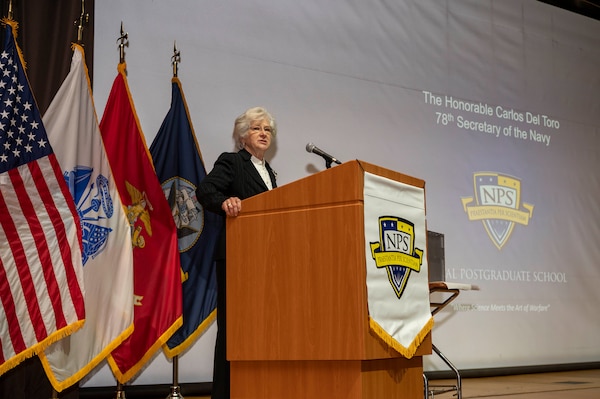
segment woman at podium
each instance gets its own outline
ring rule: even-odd
[[[264,157],[277,133],[276,121],[266,109],[261,107],[255,107],[247,110],[235,119],[233,133],[233,138],[239,151],[235,152],[224,152],[217,159],[213,168],[198,186],[196,192],[199,202],[208,210],[229,217],[235,217],[240,213],[242,200],[276,187],[276,175]],[[229,363],[226,359],[226,294],[225,290],[226,284],[226,232],[223,228],[215,253],[217,280],[217,334],[214,360],[213,383],[211,399],[230,399],[230,384]]]

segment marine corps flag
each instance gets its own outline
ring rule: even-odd
[[[106,357],[133,332],[133,258],[129,224],[108,161],[102,140],[94,107],[83,48],[75,44],[70,71],[53,100],[43,118],[50,142],[53,146],[81,219],[83,242],[84,279],[87,289],[85,294],[86,322],[82,329],[46,349],[40,357],[47,375],[55,390],[59,392],[78,382]]]
[[[47,136],[24,69],[20,51],[15,41],[16,21],[5,20],[4,44],[0,54],[0,375],[42,350],[49,345],[81,328],[85,317],[80,225],[76,209]]]
[[[165,353],[170,357],[178,355],[188,347],[214,320],[216,312],[216,278],[213,254],[217,239],[223,223],[222,217],[212,212],[206,212],[196,199],[196,187],[205,176],[206,172],[189,114],[179,79],[174,77],[172,81],[172,97],[171,106],[150,148],[157,174],[170,207],[177,228],[182,275],[183,304],[183,325],[168,341],[164,348]]]
[[[121,62],[106,104],[100,127],[106,150],[120,196],[125,208],[131,231],[134,265],[134,332],[107,359],[118,381],[124,383],[131,379],[182,324],[182,302],[180,265],[176,230],[171,211],[156,174],[138,120],[125,76],[126,64]]]

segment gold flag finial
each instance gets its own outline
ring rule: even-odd
[[[83,32],[84,28],[88,26],[89,22],[89,13],[85,13],[85,0],[81,0],[81,13],[79,19],[74,21],[74,23],[77,27],[77,44],[78,44],[82,45],[83,37]]]
[[[10,20],[14,19],[13,18],[13,13],[12,0],[9,0],[8,5],[7,18]]]
[[[121,22],[120,35],[120,36],[117,40],[117,42],[121,42],[119,44],[119,49],[120,59],[119,63],[121,64],[125,63],[125,50],[124,48],[129,45],[128,38],[128,33],[124,32],[123,26],[123,22]]]
[[[173,72],[173,77],[177,77],[178,75],[178,65],[181,61],[180,51],[178,50],[176,46],[176,42],[174,40],[174,46],[173,51],[174,51],[173,55],[171,59],[172,60]]]

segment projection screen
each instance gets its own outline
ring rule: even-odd
[[[480,291],[463,291],[456,301],[437,316],[433,333],[436,345],[461,369],[470,369],[587,363],[600,361],[598,305],[600,301],[600,200],[600,22],[532,0],[391,1],[237,0],[214,2],[191,0],[104,0],[95,2],[94,97],[100,118],[120,60],[117,44],[121,23],[129,38],[126,56],[129,84],[148,146],[152,141],[170,105],[171,58],[175,42],[181,53],[179,73],[207,170],[221,152],[234,150],[231,134],[235,117],[253,105],[268,107],[278,121],[279,133],[268,157],[281,186],[326,168],[323,159],[304,150],[309,141],[343,161],[358,159],[426,180],[427,229],[445,235],[445,280],[479,285]],[[179,383],[211,381],[215,324],[179,359]],[[131,383],[135,384],[171,383],[171,364],[161,352]],[[116,381],[105,364],[86,378],[83,386],[113,386]],[[431,355],[426,358],[426,370],[445,369]]]

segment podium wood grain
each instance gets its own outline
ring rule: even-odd
[[[422,381],[422,355],[431,353],[431,341],[426,339],[413,359],[407,359],[385,346],[369,329],[366,285],[363,188],[364,170],[373,170],[380,175],[410,184],[425,184],[420,180],[357,161],[353,161],[308,177],[243,201],[242,215],[227,220],[228,358],[231,362],[232,398],[395,398],[421,398],[423,394]]]

